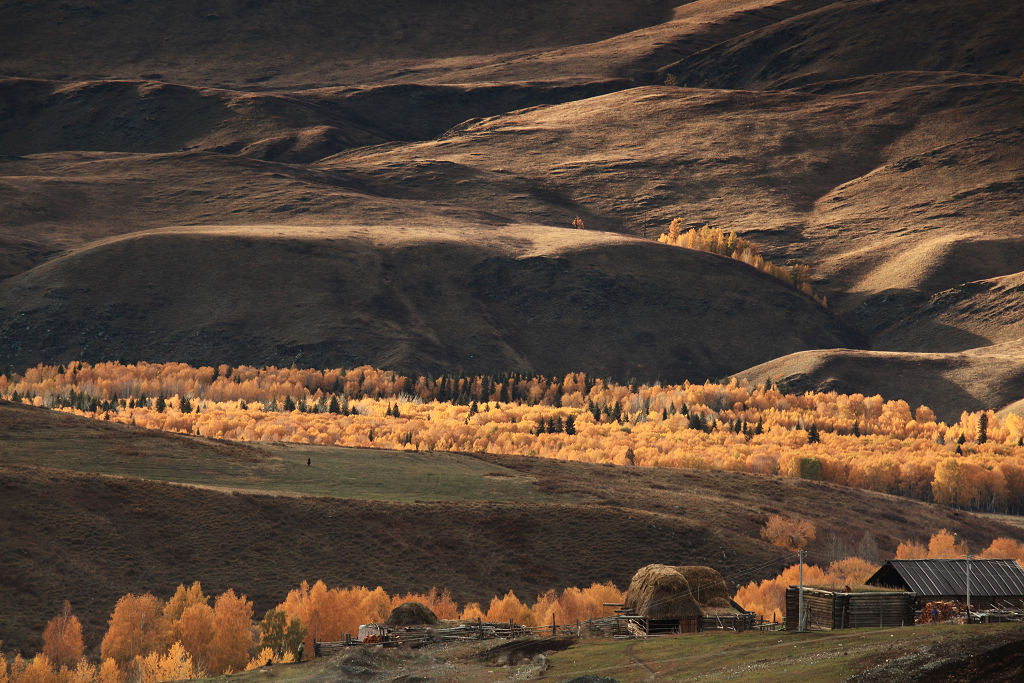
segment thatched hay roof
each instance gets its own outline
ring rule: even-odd
[[[410,601],[412,602],[406,602],[393,609],[386,622],[387,625],[392,627],[401,626],[436,625],[440,623],[436,615],[425,605],[419,602]]]
[[[701,616],[701,609],[690,593],[690,587],[685,576],[675,567],[658,564],[652,564],[642,568],[635,573],[626,594],[626,606],[633,614],[653,619],[695,618]]]
[[[707,566],[678,566],[673,567],[685,577],[690,587],[691,595],[701,607],[711,607],[730,608],[731,604],[729,592],[725,581],[719,572]]]

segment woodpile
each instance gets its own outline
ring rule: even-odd
[[[919,624],[946,622],[963,623],[964,616],[966,611],[966,606],[961,603],[954,601],[945,601],[938,600],[927,602],[923,607],[916,621]]]

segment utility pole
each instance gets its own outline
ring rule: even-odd
[[[805,554],[805,551],[802,549],[798,551],[799,565],[799,580],[798,603],[798,631],[803,633],[806,629],[806,621],[804,609],[803,567]]]
[[[971,556],[968,552],[966,556],[966,591],[967,613],[966,624],[970,623],[971,606],[970,591],[970,568]]]

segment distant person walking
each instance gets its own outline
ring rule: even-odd
[[[307,457],[307,467],[311,465],[311,458],[309,457]]]
[[[304,649],[304,643],[300,643],[297,649],[297,662],[301,662],[302,660]]]

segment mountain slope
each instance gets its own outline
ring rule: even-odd
[[[241,362],[329,367],[368,363],[420,372],[499,372],[515,369],[559,373],[582,369],[600,376],[679,379],[720,375],[787,352],[846,344],[855,336],[812,300],[748,266],[724,258],[613,234],[525,225],[496,229],[313,227],[182,228],[148,232],[98,242],[0,283],[0,344],[11,350],[8,363],[25,365],[72,358],[141,360],[178,359],[200,364]],[[750,335],[764,336],[761,345],[750,346]],[[772,321],[792,321],[776,328]]]
[[[941,71],[1019,76],[1024,52],[1018,35],[1024,26],[1024,10],[1016,0],[993,0],[982,3],[965,3],[959,0],[852,0],[832,3],[729,40],[689,56],[665,69],[685,82],[704,87],[782,89],[813,83],[895,71]]]
[[[887,399],[904,399],[913,407],[923,404],[931,407],[939,418],[948,422],[958,420],[962,411],[998,410],[1024,396],[1024,338],[959,352],[941,353],[894,352],[839,349],[801,352],[776,359],[734,374],[758,382],[777,382],[790,391],[818,390],[844,393],[881,394]]]

